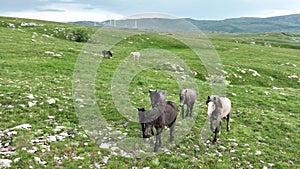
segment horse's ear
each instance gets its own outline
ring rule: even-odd
[[[210,100],[210,96],[209,97],[208,95],[207,100]]]
[[[138,108],[138,111],[144,112],[145,110],[145,108],[143,106],[142,108]]]
[[[187,93],[188,89],[185,89],[185,93]]]

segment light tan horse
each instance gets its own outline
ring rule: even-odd
[[[230,116],[231,106],[231,102],[227,97],[223,97],[212,95],[213,96],[208,96],[206,103],[207,105],[207,113],[210,119],[210,127],[211,129],[215,134],[213,142],[214,144],[217,140],[217,134],[220,134],[221,132],[221,120],[222,118],[226,118],[227,124],[227,131],[231,130],[230,129]],[[214,130],[213,125],[213,121],[216,120],[216,127]]]

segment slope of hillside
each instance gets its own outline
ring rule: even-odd
[[[164,34],[148,31],[141,32],[125,38],[124,33],[134,30],[119,30],[99,29],[70,24],[15,18],[0,17],[0,168],[142,168],[300,168],[299,156],[300,152],[300,122],[299,104],[300,96],[299,84],[300,80],[300,60],[299,47],[300,35],[296,33],[229,34],[208,34],[209,39],[221,58],[227,82],[227,96],[231,99],[233,107],[232,112],[231,131],[227,132],[223,123],[222,134],[218,136],[218,144],[211,144],[213,132],[208,133],[207,139],[203,142],[200,134],[207,125],[205,98],[211,94],[211,85],[207,79],[207,73],[201,61],[188,46],[174,38],[174,34]],[[137,138],[152,148],[155,138],[151,137],[148,142],[141,139],[141,125],[126,118],[118,111],[112,96],[113,78],[122,62],[130,71],[129,62],[140,68],[142,63],[134,62],[129,55],[132,50],[144,52],[153,49],[170,53],[183,61],[196,74],[195,81],[198,86],[198,98],[194,115],[195,121],[191,130],[186,132],[182,141],[175,137],[175,143],[171,144],[164,142],[158,153],[146,158],[136,158],[124,157],[131,152],[124,152],[122,157],[111,152],[119,148],[114,143],[128,137]],[[110,135],[104,138],[112,144],[99,144],[99,139],[88,137],[91,131],[86,129],[79,119],[76,105],[89,108],[83,99],[74,99],[74,74],[85,70],[74,70],[80,56],[90,64],[100,64],[93,81],[89,81],[88,87],[94,89],[95,100],[92,104],[98,106],[99,115],[103,116],[108,123],[107,127],[93,131],[101,138],[107,131]],[[130,99],[130,104],[136,109],[140,107],[150,108],[149,89],[163,89],[167,91],[167,99],[179,104],[179,87],[175,78],[155,67],[154,69],[144,69],[133,77],[126,93]],[[99,30],[104,36],[97,40],[93,39],[87,43],[94,45],[95,49],[84,48],[86,44],[69,37],[77,29],[86,31],[89,37]],[[107,37],[122,37],[111,49],[114,55],[112,59],[103,58],[97,45],[107,43]],[[188,119],[177,118],[177,128]],[[165,129],[161,135],[168,138],[169,130]],[[165,62],[162,67],[174,64]],[[88,54],[95,57],[89,61]],[[132,111],[133,116],[138,113]],[[93,116],[88,120],[95,120]],[[175,136],[179,129],[175,129]],[[176,70],[181,68],[175,65]],[[119,134],[121,137],[112,137]],[[85,98],[86,94],[79,97]]]

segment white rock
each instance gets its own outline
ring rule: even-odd
[[[53,142],[57,141],[56,136],[48,136],[47,139],[48,142]]]
[[[35,99],[34,98],[33,94],[29,94],[28,93],[27,98],[31,99]]]
[[[37,147],[32,147],[32,149],[27,151],[28,153],[32,153],[32,154],[36,152],[37,152],[38,148],[37,150]]]
[[[292,76],[288,76],[288,78],[293,79],[294,78],[298,78],[298,76],[296,75],[290,75]]]
[[[9,136],[13,135],[17,135],[17,131],[10,131],[12,132],[8,132],[7,135]]]
[[[16,163],[22,158],[16,158],[12,161],[14,161],[14,163]]]
[[[6,159],[0,159],[0,166],[7,168],[11,167],[11,165],[10,165],[12,162],[12,160]]]
[[[108,161],[110,157],[111,156],[103,156],[103,158],[102,158],[104,163],[106,164]]]
[[[109,144],[105,143],[101,143],[100,148],[107,149],[110,147]]]
[[[284,88],[281,88],[274,86],[273,85],[272,89],[277,90],[284,90]]]
[[[66,132],[63,132],[58,135],[65,137],[68,137],[70,135]]]
[[[19,104],[20,107],[25,108],[25,105],[23,104]]]
[[[48,102],[47,100],[48,104],[52,105],[50,104],[55,104],[56,102],[56,100],[51,98],[50,100],[49,98]]]
[[[8,108],[14,108],[14,106],[10,105],[8,106],[6,107]]]
[[[54,116],[48,116],[48,119],[54,119],[56,117]]]
[[[17,126],[16,126],[11,129],[30,129],[33,127],[29,124],[22,124]]]
[[[31,107],[35,105],[36,105],[37,101],[31,101],[33,102],[29,101],[28,104],[29,107]]]
[[[34,161],[37,163],[44,165],[48,163],[47,162],[42,160],[38,157],[34,157]]]
[[[66,127],[64,126],[56,126],[55,129],[52,130],[56,132],[60,131]]]
[[[83,157],[77,156],[79,157],[73,157],[74,160],[83,160],[85,158]]]

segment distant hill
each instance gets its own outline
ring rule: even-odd
[[[86,26],[101,27],[103,27],[103,24],[100,22],[86,21],[78,21],[74,22],[70,22],[68,23],[74,24]]]
[[[265,18],[261,18],[247,17],[227,19],[218,21],[207,20],[202,20],[186,19],[195,25],[200,29],[203,31],[214,32],[218,32],[241,33],[249,33],[272,32],[300,32],[300,14],[297,14],[293,15],[289,15],[273,17]]]
[[[201,31],[206,32],[216,32],[239,33],[250,33],[273,32],[300,32],[300,14],[296,14],[292,15],[288,15],[272,17],[264,18],[246,17],[226,19],[224,20],[197,20],[189,18],[185,19],[198,27]],[[92,26],[101,27],[107,24],[114,24],[114,21],[106,21],[101,23],[97,22],[83,21],[75,22],[72,23],[88,26]],[[150,20],[156,20],[156,23],[161,22],[160,25],[166,25],[171,19],[152,19]],[[139,23],[143,22],[148,19],[137,19],[138,24]],[[118,23],[121,21],[115,21]]]

